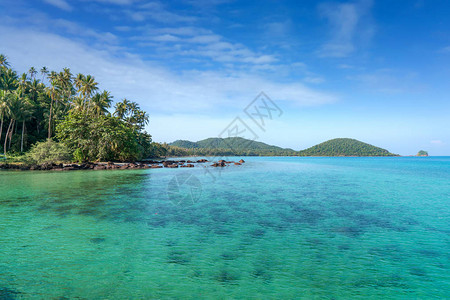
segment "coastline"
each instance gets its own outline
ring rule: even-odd
[[[71,163],[66,164],[62,163],[56,164],[56,163],[36,165],[29,165],[22,163],[6,163],[0,164],[0,170],[32,171],[65,171],[88,170],[115,170],[138,169],[176,168],[192,168],[200,165],[204,165],[208,163],[212,163],[209,167],[224,167],[232,165],[241,165],[245,162],[242,158],[238,162],[221,160],[217,161],[210,161],[206,159],[190,160],[186,160],[152,160],[133,162],[103,162]]]

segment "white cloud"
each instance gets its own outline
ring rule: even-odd
[[[73,9],[71,5],[67,2],[64,0],[43,0],[43,1],[60,9],[67,11],[71,11]]]
[[[160,2],[155,1],[142,4],[136,5],[124,11],[131,19],[138,22],[142,22],[149,19],[162,23],[175,23],[192,22],[196,20],[196,17],[189,15],[183,15],[172,12],[166,9],[164,5]]]
[[[325,82],[325,79],[321,77],[319,77],[309,76],[305,78],[304,81],[309,83],[318,84]]]
[[[364,17],[367,15],[372,4],[372,0],[361,0],[357,2],[336,4],[324,4],[319,7],[320,15],[327,19],[331,27],[331,39],[321,47],[318,53],[320,57],[346,57],[355,51],[355,41],[357,33],[362,36],[362,39],[369,39],[373,33],[373,29],[371,25],[367,25],[363,28],[364,22]]]
[[[94,75],[101,84],[101,88],[109,90],[118,98],[126,97],[141,103],[150,111],[169,112],[186,112],[209,113],[239,109],[259,92],[263,90],[275,99],[295,106],[310,105],[318,105],[332,102],[336,100],[334,96],[311,89],[298,82],[276,82],[243,72],[235,72],[231,74],[215,71],[187,71],[181,74],[176,74],[157,64],[143,61],[124,52],[121,54],[122,58],[115,57],[105,49],[92,48],[82,43],[59,36],[54,34],[0,26],[0,34],[3,42],[0,48],[0,52],[8,55],[13,66],[21,71],[27,70],[32,65],[39,68],[45,65],[51,69],[60,69],[64,67],[70,67],[74,73],[80,72]],[[24,40],[31,44],[41,45],[30,52],[23,47]]]
[[[201,28],[192,27],[164,28],[148,28],[144,27],[140,29],[143,33],[130,38],[134,41],[143,41],[138,45],[151,47],[153,49],[158,49],[165,54],[190,57],[191,58],[198,58],[203,57],[217,62],[226,63],[238,63],[260,65],[275,63],[279,60],[274,55],[256,53],[242,44],[226,41],[224,37],[213,33],[212,31]],[[160,44],[154,43],[159,41]]]
[[[434,140],[430,141],[431,144],[438,145],[443,145],[444,144],[443,141],[439,140]]]

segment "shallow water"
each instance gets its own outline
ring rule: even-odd
[[[406,158],[291,158],[247,158],[245,164],[222,169],[198,167],[194,168],[103,171],[43,172],[0,171],[0,299],[129,298],[248,298],[252,299],[309,298],[444,298],[450,295],[450,157]]]

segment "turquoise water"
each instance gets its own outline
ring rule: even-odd
[[[406,158],[247,158],[244,165],[220,169],[212,168],[53,172],[0,171],[0,299],[144,299],[155,298],[188,299],[234,298],[261,299],[298,298],[310,299],[387,298],[410,299],[449,298],[450,291],[450,157]]]

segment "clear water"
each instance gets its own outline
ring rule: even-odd
[[[130,299],[169,298],[173,299],[232,298],[246,299],[319,298],[329,299],[368,298],[428,299],[450,297],[450,157],[429,157],[425,158],[248,158],[245,165],[217,169],[213,168],[54,172],[0,172],[0,299],[105,299]]]

